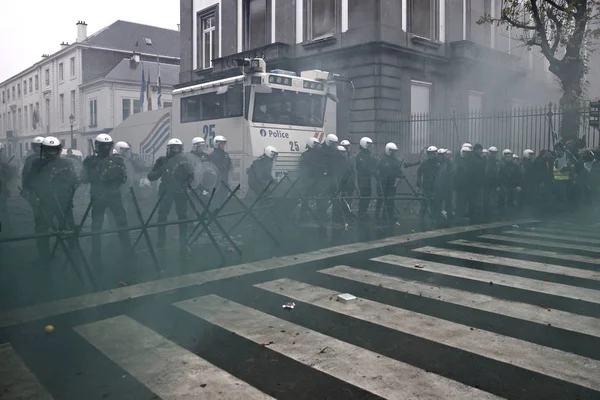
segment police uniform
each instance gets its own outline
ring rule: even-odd
[[[426,159],[422,162],[417,171],[417,177],[418,183],[422,188],[425,199],[421,203],[420,213],[421,227],[425,230],[425,218],[427,211],[431,206],[433,200],[435,179],[437,175],[439,167],[439,163],[436,157]]]
[[[70,161],[59,158],[48,160],[37,157],[33,159],[24,180],[24,186],[28,188],[39,202],[36,206],[35,233],[46,233],[50,228],[50,222],[56,220],[59,229],[74,229],[75,225],[72,207],[68,205],[71,200],[71,194],[78,182],[77,175]],[[49,249],[49,237],[35,239],[40,259],[48,259],[50,254]]]
[[[193,176],[193,171],[190,169],[186,171],[189,176],[180,182],[176,181],[176,176],[168,171],[168,161],[174,156],[162,156],[157,159],[152,169],[147,176],[148,180],[153,181],[161,179],[159,187],[159,193],[164,194],[158,208],[158,222],[166,222],[173,203],[175,204],[175,210],[179,220],[187,220],[187,198],[184,192],[185,188],[185,180],[190,181]],[[184,248],[187,244],[187,238],[188,224],[179,224],[179,234],[180,248]],[[158,247],[164,247],[166,240],[166,226],[158,226]],[[177,187],[182,189],[176,190]],[[185,165],[181,165],[187,169]]]
[[[323,172],[322,165],[322,153],[320,145],[315,145],[314,147],[306,149],[301,155],[299,168],[300,176],[300,185],[303,199],[301,205],[301,218],[305,218],[308,211],[310,198],[315,196],[316,184]]]
[[[453,187],[454,165],[450,160],[445,159],[439,162],[439,168],[434,182],[433,193],[433,200],[432,209],[435,218],[439,225],[444,225],[449,222],[442,216],[441,211],[446,211],[447,218],[451,219],[453,215]]]
[[[518,201],[519,201],[517,188],[522,186],[522,173],[519,165],[513,162],[509,162],[503,161],[499,169],[498,178],[500,186],[499,198],[500,212],[503,217],[514,217],[518,208]]]
[[[203,151],[199,150],[197,151],[191,151],[192,155],[193,154],[199,158],[201,162],[208,161],[210,161],[208,154]]]
[[[273,163],[273,159],[265,155],[262,155],[254,161],[247,170],[248,182],[249,187],[254,193],[258,197],[269,183],[273,180],[272,173]]]
[[[110,211],[116,223],[117,228],[127,228],[127,218],[122,199],[121,187],[127,180],[127,171],[122,157],[114,156],[102,157],[98,155],[90,155],[83,162],[86,179],[90,184],[90,195],[92,203],[91,213],[92,215],[92,232],[97,232],[102,231],[106,210]],[[100,234],[92,237],[92,258],[96,263],[101,263],[102,249]],[[129,232],[125,231],[120,231],[118,235],[126,257],[131,257],[131,245]]]
[[[384,155],[380,160],[378,164],[378,173],[380,188],[378,191],[384,199],[378,198],[376,204],[376,217],[379,218],[382,205],[385,200],[385,207],[386,217],[389,223],[394,221],[395,202],[394,198],[396,194],[396,180],[404,176],[403,175],[401,162],[393,155]]]
[[[497,197],[496,190],[499,186],[498,176],[499,166],[500,166],[499,161],[495,157],[489,156],[486,162],[485,171],[485,180],[486,180],[483,193],[483,216],[484,220],[489,221],[493,218],[494,202],[495,198],[497,203]]]
[[[469,218],[471,224],[480,223],[482,220],[483,192],[485,188],[486,178],[486,159],[476,151],[473,151],[467,163],[467,175],[468,179],[467,192],[467,199],[469,210]]]
[[[377,173],[377,161],[368,149],[361,148],[355,159],[357,181],[360,195],[358,215],[358,219],[367,219],[367,210],[370,202],[372,190],[371,178]]]
[[[231,170],[232,166],[232,162],[229,154],[225,151],[217,147],[213,151],[212,153],[207,156],[209,161],[213,163],[216,166],[220,173],[222,181],[229,185],[229,174]]]

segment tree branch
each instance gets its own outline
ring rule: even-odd
[[[563,26],[556,15],[553,10],[547,8],[546,12],[549,18],[554,24],[556,28],[556,31],[554,40],[550,50],[551,50],[552,54],[555,54],[563,35]]]
[[[565,12],[567,12],[567,8],[563,6],[557,4],[555,1],[551,0],[544,0],[544,2],[549,4],[560,11]]]
[[[560,62],[555,58],[555,54],[550,47],[546,31],[546,27],[542,20],[541,21],[540,11],[538,7],[537,0],[530,0],[531,8],[531,13],[535,22],[536,27],[536,31],[540,38],[540,42],[539,45],[543,54],[547,59],[551,65],[553,64],[557,64]]]
[[[514,20],[504,13],[503,14],[501,18],[501,19],[507,22],[511,25],[518,28],[528,30],[535,30],[538,28],[535,26],[527,25],[521,22],[517,21]]]

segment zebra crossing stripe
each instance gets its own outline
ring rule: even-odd
[[[538,256],[558,259],[561,260],[573,261],[592,264],[600,265],[600,257],[592,257],[570,254],[566,254],[550,251],[538,250],[512,246],[485,243],[465,240],[455,240],[448,243],[454,244],[482,249],[496,250],[521,254],[534,256]],[[597,276],[600,277],[600,272]]]
[[[217,399],[221,398],[245,400],[250,399],[273,399],[271,397],[158,334],[149,328],[126,316],[123,315],[75,327],[74,330],[109,358],[161,398],[165,400],[198,399]]]
[[[579,245],[566,243],[550,242],[532,239],[522,238],[517,238],[508,236],[491,234],[488,234],[479,236],[479,238],[492,240],[496,241],[500,241],[523,244],[528,244],[537,246],[541,246],[550,247],[558,249],[577,250],[596,253],[600,253],[600,248],[592,246]]]
[[[498,397],[472,387],[426,371],[342,341],[214,295],[210,295],[178,303],[174,305],[201,318],[294,360],[387,399],[405,399],[409,398],[438,399],[454,398],[459,399],[498,399]]]
[[[600,304],[600,291],[550,282],[486,271],[446,264],[425,261],[418,259],[393,255],[387,255],[374,258],[371,260],[410,269],[414,271],[426,272],[472,280],[488,283],[491,282],[495,285],[509,287],[551,295],[558,296]],[[415,268],[415,265],[425,266],[421,269]]]
[[[600,272],[549,264],[503,257],[474,253],[463,251],[437,248],[430,246],[420,248],[412,250],[421,253],[455,258],[459,259],[468,260],[490,264],[494,264],[542,272],[592,280],[600,280]],[[600,291],[598,295],[600,298]]]
[[[27,400],[31,399],[40,400],[52,400],[53,398],[40,383],[34,375],[24,363],[9,343],[0,345],[0,398],[4,400]]]
[[[503,234],[507,234],[523,236],[539,238],[551,239],[558,240],[565,242],[587,243],[590,244],[600,245],[600,240],[591,239],[587,238],[576,238],[566,234],[557,235],[540,233],[524,231],[504,231]]]
[[[351,304],[344,304],[330,299],[340,293],[328,289],[287,279],[280,279],[255,286],[284,296],[354,318],[416,336],[475,354],[519,367],[558,379],[600,391],[600,382],[598,378],[600,369],[600,361],[483,330],[472,329],[468,326],[365,299],[359,299]]]
[[[541,226],[543,227],[529,228],[524,228],[528,231],[534,232],[538,232],[550,234],[563,235],[567,235],[571,237],[585,237],[593,239],[600,239],[600,235],[597,231],[593,232],[571,228],[556,228]]]
[[[5,327],[53,316],[117,302],[202,284],[228,278],[250,274],[263,271],[287,267],[309,262],[327,259],[332,257],[401,244],[412,243],[418,240],[442,237],[450,235],[509,226],[515,223],[526,224],[536,222],[535,220],[524,220],[520,221],[508,221],[498,222],[482,225],[463,226],[440,230],[429,231],[390,237],[374,241],[348,244],[282,257],[215,269],[148,282],[126,287],[69,298],[0,312],[0,327]]]
[[[428,298],[523,320],[545,325],[549,324],[554,327],[593,336],[600,337],[600,319],[593,318],[553,309],[552,312],[540,312],[539,305],[510,301],[485,295],[452,288],[413,281],[407,281],[392,276],[354,268],[347,266],[337,266],[319,271],[324,274],[375,286],[381,286],[387,289]]]

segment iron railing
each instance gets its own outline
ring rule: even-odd
[[[538,152],[542,149],[552,149],[559,134],[561,123],[565,112],[556,105],[550,104],[542,107],[533,107],[517,108],[496,113],[472,112],[462,114],[456,113],[449,115],[423,114],[414,114],[384,121],[382,133],[377,140],[382,146],[389,142],[395,142],[404,154],[418,153],[428,146],[433,145],[457,151],[463,142],[480,143],[485,147],[495,146],[500,149],[509,148],[519,155],[523,150],[530,148]],[[578,137],[586,136],[587,146],[594,147],[600,145],[599,131],[589,126],[589,109],[585,108],[576,111],[580,119]]]

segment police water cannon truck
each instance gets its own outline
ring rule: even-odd
[[[298,172],[301,155],[309,138],[314,137],[322,141],[326,133],[335,133],[335,106],[337,99],[335,92],[335,82],[344,79],[337,75],[318,70],[302,71],[299,77],[295,72],[282,70],[267,71],[265,61],[259,58],[237,60],[243,74],[238,76],[191,86],[173,91],[172,136],[179,138],[186,144],[191,143],[194,137],[203,137],[208,145],[213,149],[215,136],[221,135],[227,138],[227,151],[232,158],[233,168],[230,179],[231,188],[241,183],[243,194],[248,190],[246,170],[256,158],[261,157],[266,146],[274,146],[279,154],[273,168],[273,176],[278,180],[288,172],[291,176]]]

